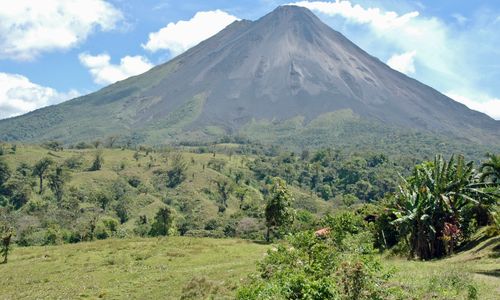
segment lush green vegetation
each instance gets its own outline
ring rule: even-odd
[[[26,297],[64,297],[68,292],[91,297],[100,296],[122,297],[122,291],[112,282],[126,282],[145,285],[141,278],[149,271],[152,280],[171,287],[173,297],[201,298],[211,295],[255,299],[403,299],[421,297],[477,299],[492,282],[488,276],[495,275],[493,266],[498,258],[500,175],[499,155],[490,154],[481,162],[466,161],[463,156],[437,157],[432,161],[372,152],[345,152],[334,149],[304,150],[298,153],[258,145],[229,143],[201,146],[116,148],[115,138],[105,142],[79,143],[67,149],[55,141],[38,146],[2,144],[0,148],[0,206],[1,250],[8,276],[4,280],[10,287],[17,280],[10,266],[28,263],[32,257],[23,253],[59,250],[48,256],[55,273],[63,276],[69,266],[94,268],[88,271],[96,276],[90,293],[77,289],[68,277],[68,290],[54,291],[52,281],[65,283],[63,279],[40,270],[28,269],[34,282],[47,290]],[[476,262],[479,268],[454,264],[441,273],[436,271],[441,262],[422,263],[434,271],[411,284],[400,267],[417,270],[418,262],[404,262],[399,256],[427,260],[444,257],[467,249],[475,239],[489,252]],[[226,251],[234,251],[229,268],[241,258],[237,276],[222,273],[223,265],[207,269],[207,276],[192,276],[203,263],[219,264]],[[142,243],[147,258],[135,259],[137,249],[133,243]],[[148,285],[151,292],[159,297],[168,296],[152,285]],[[267,255],[258,263],[257,272],[247,278],[255,269],[254,264],[269,247]],[[55,248],[21,248],[59,245],[66,243],[79,243]],[[69,254],[70,249],[84,249],[82,255]],[[484,271],[487,277],[478,279],[474,272]],[[211,241],[205,237],[240,239]],[[216,254],[219,243],[229,249]],[[105,274],[105,269],[114,269],[114,275]],[[12,287],[8,292],[14,295],[20,291]],[[184,255],[168,257],[171,251]],[[101,259],[110,260],[109,264],[100,265]],[[165,268],[173,268],[173,273],[165,274]],[[133,294],[142,297],[147,289]],[[213,249],[201,254],[203,246]],[[478,229],[484,239],[477,239]],[[171,266],[172,259],[180,264]],[[148,240],[139,237],[156,237]],[[129,271],[135,276],[124,275]]]
[[[251,239],[263,239],[266,229],[263,207],[270,188],[270,177],[260,178],[248,166],[256,156],[235,154],[235,145],[218,145],[211,148],[199,147],[178,149],[139,147],[133,150],[116,148],[103,148],[101,142],[91,145],[78,145],[77,149],[61,149],[61,144],[49,143],[42,146],[2,145],[3,153],[0,157],[0,209],[5,222],[15,229],[14,242],[22,246],[70,243],[113,237],[177,235],[224,237],[239,237]],[[295,197],[291,205],[312,224],[317,217],[333,209],[333,202],[326,202],[308,189],[292,184],[289,188]],[[168,228],[157,229],[160,212]]]

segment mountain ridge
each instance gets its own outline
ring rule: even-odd
[[[500,144],[500,123],[481,113],[473,111],[440,93],[436,90],[392,69],[351,42],[341,34],[322,23],[309,9],[293,6],[282,6],[255,21],[242,20],[234,22],[217,34],[164,64],[155,67],[146,73],[123,80],[91,94],[14,118],[0,121],[0,140],[38,141],[45,139],[59,139],[67,142],[103,138],[107,135],[139,136],[139,140],[160,144],[179,140],[179,136],[187,136],[196,139],[210,139],[217,136],[238,134],[253,120],[269,120],[280,123],[302,115],[308,123],[328,112],[351,110],[358,116],[393,127],[398,127],[466,138],[473,143],[487,144]]]

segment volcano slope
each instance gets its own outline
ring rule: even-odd
[[[356,148],[363,147],[376,150],[392,147],[399,151],[420,151],[423,147],[435,151],[496,151],[500,149],[500,123],[481,113],[474,111],[431,88],[390,68],[358,47],[338,32],[323,23],[308,9],[292,6],[282,6],[256,21],[236,21],[217,34],[168,62],[145,73],[108,86],[97,92],[17,117],[0,121],[0,140],[36,142],[48,140],[58,140],[68,144],[119,135],[122,142],[157,144],[216,140],[223,136],[241,136],[260,142],[296,147],[333,145]]]

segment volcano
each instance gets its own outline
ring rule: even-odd
[[[459,138],[472,144],[498,145],[500,140],[500,123],[449,98],[434,89],[392,69],[354,44],[345,37],[322,22],[309,9],[293,6],[281,6],[256,21],[236,21],[217,34],[164,64],[158,66],[145,73],[108,86],[94,93],[17,117],[0,121],[0,140],[40,141],[47,140],[59,140],[67,143],[97,139],[115,135],[140,143],[165,144],[170,142],[212,140],[228,135],[240,135],[264,140],[263,132],[275,133],[272,137],[266,136],[267,140],[276,142],[280,137],[280,130],[286,129],[288,135],[304,135],[310,126],[331,133],[348,123],[352,127],[361,122],[368,135],[372,124],[377,128],[391,128]]]

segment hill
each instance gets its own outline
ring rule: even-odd
[[[443,142],[456,152],[474,144],[485,150],[497,150],[500,142],[500,123],[483,114],[473,111],[441,94],[435,90],[390,68],[323,23],[308,9],[291,6],[283,6],[256,21],[237,21],[216,35],[170,61],[143,74],[111,85],[95,93],[18,117],[0,121],[0,140],[29,141],[60,140],[68,144],[119,135],[122,143],[135,143],[162,144],[191,141],[212,141],[226,135],[242,136],[255,141],[299,147],[314,141],[313,146],[338,144],[356,147],[368,140],[374,143],[369,146],[381,150],[388,142],[407,136],[418,146],[427,144],[430,139]],[[433,142],[432,149],[440,149],[439,145]]]
[[[155,149],[145,148],[139,151],[123,149],[68,149],[56,151],[33,145],[16,145],[15,152],[2,145],[4,155],[0,155],[0,163],[5,161],[8,167],[8,180],[0,183],[0,217],[7,216],[16,229],[16,243],[23,245],[40,245],[87,240],[91,236],[103,238],[114,236],[147,235],[160,207],[170,207],[175,220],[174,228],[182,235],[219,237],[236,236],[252,239],[261,239],[264,231],[262,212],[269,181],[272,176],[257,177],[250,167],[258,156],[235,154],[234,145],[222,144],[213,146],[209,152],[206,148],[176,149]],[[306,186],[289,184],[294,196],[293,206],[309,216],[319,216],[333,209],[339,202],[327,202]],[[45,158],[52,161],[50,168],[43,176],[43,192],[39,194],[39,178],[33,174],[34,165]],[[177,158],[185,167],[179,180],[174,184],[169,181],[168,171],[173,169]],[[56,174],[58,166],[63,168],[59,176],[63,182],[59,199],[51,186],[50,176]],[[97,154],[101,157],[102,167],[98,170],[90,171]]]

